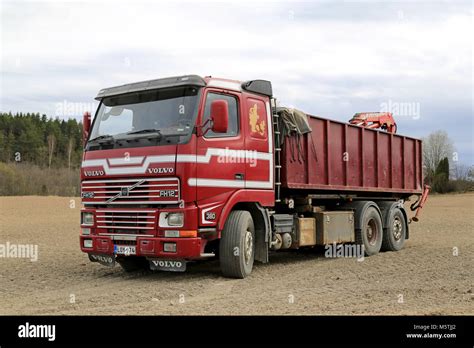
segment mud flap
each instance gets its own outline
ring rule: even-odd
[[[176,260],[154,259],[148,259],[149,261],[151,271],[152,270],[168,271],[177,272],[184,272],[186,269],[186,261],[182,260]]]
[[[272,232],[271,227],[270,218],[267,210],[257,204],[256,206],[261,215],[263,221],[259,224],[260,228],[255,230],[255,260],[264,263],[269,263],[269,251],[271,243],[272,236]]]
[[[111,255],[97,254],[88,254],[90,262],[97,262],[105,266],[112,267],[116,266],[115,265],[115,257]]]

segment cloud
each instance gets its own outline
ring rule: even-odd
[[[398,121],[404,134],[420,137],[440,128],[448,130],[465,161],[474,164],[472,116],[472,44],[470,36],[473,14],[470,2],[334,2],[302,2],[294,3],[281,1],[241,2],[136,2],[87,1],[83,2],[2,2],[1,77],[1,111],[37,111],[54,115],[55,105],[65,100],[90,103],[100,88],[159,77],[193,73],[239,79],[265,78],[272,81],[275,93],[282,103],[295,106],[308,112],[346,121],[357,111],[377,111],[385,101],[420,103],[421,117],[417,120],[403,118]]]

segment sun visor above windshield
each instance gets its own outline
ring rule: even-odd
[[[107,88],[100,90],[98,94],[95,99],[100,100],[106,97],[113,96],[135,92],[157,89],[164,88],[182,86],[198,86],[203,87],[207,85],[204,79],[197,75],[186,75],[184,76],[173,77],[151,80],[123,85],[114,87]]]

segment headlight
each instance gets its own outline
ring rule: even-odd
[[[181,212],[177,213],[169,213],[167,217],[167,221],[169,226],[179,226],[177,227],[183,226],[184,220],[184,214]]]
[[[84,225],[93,225],[94,223],[94,217],[93,213],[89,212],[82,212],[81,217],[81,224]]]
[[[163,228],[170,227],[182,227],[184,224],[184,213],[182,212],[161,212],[159,218],[159,226]]]
[[[84,238],[83,243],[84,248],[92,248],[93,246],[93,241],[89,239],[85,239]]]
[[[82,228],[82,235],[90,235],[91,231],[91,229],[89,228]]]

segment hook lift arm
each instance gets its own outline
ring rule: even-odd
[[[419,216],[420,212],[424,205],[427,199],[429,192],[431,188],[429,185],[424,185],[424,189],[422,195],[418,197],[418,200],[411,205],[410,208],[413,211],[417,210],[416,211],[415,216],[409,221],[418,222],[419,220]]]

